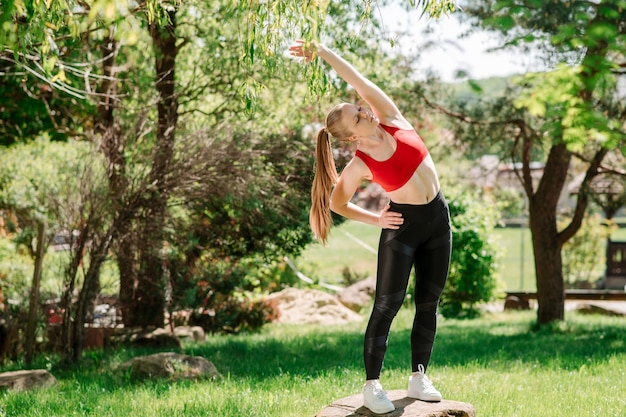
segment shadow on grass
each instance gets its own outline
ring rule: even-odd
[[[571,316],[563,324],[536,331],[532,330],[535,318],[531,313],[512,313],[473,320],[441,320],[431,364],[436,367],[445,366],[474,366],[506,369],[514,364],[565,369],[577,369],[584,365],[591,366],[605,362],[612,356],[626,354],[626,319],[582,316]],[[272,378],[287,374],[311,379],[319,375],[347,371],[363,372],[362,348],[364,323],[343,328],[318,326],[307,328],[301,326],[285,327],[277,334],[265,331],[258,334],[230,336],[209,336],[205,343],[185,343],[184,354],[202,356],[213,362],[221,374],[237,378]],[[54,375],[62,379],[71,379],[80,373],[83,384],[92,379],[96,385],[108,379],[113,386],[130,382],[128,376],[114,370],[119,364],[137,356],[150,354],[156,351],[119,348],[115,350],[87,353],[81,364],[67,368],[53,364]],[[406,370],[410,367],[410,327],[411,311],[403,311],[400,325],[393,327],[383,370]]]

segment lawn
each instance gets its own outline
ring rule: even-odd
[[[339,326],[270,324],[255,334],[232,336],[211,336],[205,343],[184,345],[185,353],[202,356],[213,362],[224,377],[216,381],[173,381],[151,380],[132,383],[126,374],[114,370],[118,364],[134,356],[151,352],[126,350],[87,353],[83,367],[67,370],[57,369],[54,360],[40,358],[39,367],[49,367],[59,382],[55,387],[27,393],[0,393],[0,415],[14,417],[60,417],[77,416],[138,417],[217,416],[293,417],[313,416],[334,401],[360,392],[364,377],[361,354],[362,338],[365,322]],[[535,317],[533,312],[492,313],[480,319],[464,321],[441,319],[429,375],[446,398],[472,403],[480,417],[502,417],[623,416],[626,407],[626,320],[568,313],[566,322],[550,329],[531,331]],[[401,311],[393,325],[381,381],[387,389],[406,389],[410,353],[409,341],[411,310],[406,308]]]
[[[298,268],[306,275],[312,278],[335,284],[344,284],[344,272],[347,268],[353,277],[362,278],[375,274],[376,268],[376,256],[375,252],[378,245],[379,228],[352,221],[347,221],[333,229],[326,248],[317,243],[310,244],[303,253],[296,261]],[[512,291],[516,290],[535,291],[536,287],[534,267],[534,260],[530,232],[528,228],[496,228],[494,238],[502,252],[498,270],[498,278],[501,282],[503,289]],[[612,235],[613,240],[626,240],[626,228],[623,227]]]
[[[183,353],[202,356],[213,362],[222,375],[219,380],[183,381],[151,380],[133,383],[127,373],[115,370],[117,366],[133,357],[154,351],[126,349],[87,352],[82,365],[68,369],[60,368],[54,357],[39,357],[35,367],[49,369],[59,381],[54,387],[27,393],[0,392],[0,417],[58,417],[81,416],[134,417],[218,416],[291,417],[313,416],[334,401],[360,392],[363,381],[362,339],[368,311],[364,311],[363,322],[339,326],[269,324],[256,333],[233,336],[211,335],[205,343],[185,343]],[[488,313],[476,320],[441,319],[429,375],[446,398],[472,403],[480,417],[545,417],[578,416],[625,417],[626,406],[626,319],[585,315],[567,311],[565,323],[534,331],[535,311]],[[333,230],[328,247],[312,244],[296,262],[304,274],[332,283],[341,283],[344,268],[348,266],[353,277],[367,276],[375,270],[378,229],[352,222],[347,222]],[[508,289],[534,289],[530,236],[526,229],[497,229],[497,237],[506,250],[500,273]],[[409,338],[413,311],[403,307],[393,325],[381,381],[387,390],[406,389],[410,354]],[[16,362],[0,370],[22,369],[24,365]],[[622,229],[613,239],[626,240],[626,230]],[[524,251],[522,264],[522,239]]]

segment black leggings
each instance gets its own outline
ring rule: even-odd
[[[452,245],[449,211],[444,195],[440,191],[435,199],[424,205],[398,204],[390,202],[390,210],[402,213],[404,222],[398,230],[382,229],[378,252],[378,266],[375,301],[365,335],[364,346],[364,359],[367,379],[378,379],[383,365],[391,323],[403,303],[412,267],[415,268],[416,278],[414,299],[416,310],[411,336],[412,371],[416,372],[420,364],[426,369],[429,363],[436,332],[436,310],[448,275]]]

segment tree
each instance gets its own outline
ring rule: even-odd
[[[96,289],[99,268],[111,247],[116,248],[121,274],[121,299],[139,301],[125,306],[130,325],[162,325],[165,287],[163,242],[176,236],[170,211],[177,205],[191,206],[196,213],[228,216],[236,223],[238,242],[231,254],[295,251],[307,240],[301,232],[306,221],[301,204],[276,203],[272,195],[290,196],[306,187],[301,170],[270,158],[287,155],[264,143],[283,131],[282,126],[257,104],[265,98],[263,88],[289,74],[282,53],[286,36],[296,34],[314,39],[330,28],[343,31],[349,26],[358,29],[360,19],[370,15],[372,2],[304,3],[287,1],[271,2],[207,2],[98,0],[58,2],[9,2],[0,15],[2,27],[0,59],[41,82],[55,92],[78,103],[93,119],[80,125],[80,136],[93,142],[104,156],[109,190],[104,207],[109,207],[109,216],[80,230],[79,250],[90,241],[91,261],[75,310],[75,326],[66,336],[70,359],[78,359],[81,353],[82,327]],[[226,189],[215,173],[223,163],[214,155],[231,155],[226,173],[249,182]],[[413,2],[432,14],[452,9],[452,1]],[[240,148],[240,141],[247,139],[246,124],[252,119],[263,136],[251,135],[254,141]],[[70,285],[82,258],[79,251],[67,267]],[[271,194],[263,194],[258,180],[277,180]],[[329,82],[319,70],[313,84],[325,86]],[[217,153],[230,145],[240,154]],[[297,161],[307,149],[287,154]],[[254,215],[254,230],[242,226]],[[300,126],[292,120],[284,124],[291,129]],[[198,184],[208,186],[204,194],[198,192]],[[262,219],[273,218],[274,225],[264,224]],[[225,233],[218,228],[208,237]],[[207,194],[221,196],[221,200],[207,198]],[[230,123],[234,130],[221,134]],[[365,45],[365,40],[356,40],[355,45]],[[288,146],[301,147],[298,140]],[[192,166],[183,162],[187,160],[197,162]],[[209,252],[219,253],[223,246]],[[177,65],[182,57],[186,65]],[[244,240],[254,238],[253,244]]]
[[[4,169],[0,178],[0,207],[15,215],[16,220],[17,239],[30,249],[34,229],[38,229],[36,273],[41,274],[42,258],[54,232],[67,231],[69,236],[68,261],[64,274],[64,288],[60,305],[63,310],[63,324],[64,356],[70,358],[82,351],[82,336],[85,322],[99,285],[98,271],[103,261],[101,242],[106,241],[106,237],[100,234],[102,230],[106,231],[110,217],[103,190],[104,176],[98,159],[88,143],[74,144],[49,142],[45,137],[31,143],[15,145],[1,155]],[[39,307],[38,292],[39,276],[34,276],[32,286],[29,318],[35,318]],[[29,321],[25,344],[29,348],[34,329]],[[41,225],[49,225],[47,234]],[[33,357],[30,351],[26,359]],[[81,264],[85,269],[81,271]]]
[[[525,75],[508,95],[515,98],[508,100],[505,96],[488,107],[473,108],[474,118],[468,106],[463,107],[464,112],[447,112],[466,124],[458,128],[457,133],[467,140],[481,138],[482,146],[508,153],[513,162],[519,162],[521,167],[517,173],[528,199],[529,224],[532,235],[538,295],[538,324],[545,324],[563,319],[565,299],[561,252],[563,246],[580,228],[589,202],[591,181],[600,173],[608,171],[623,175],[625,171],[604,165],[605,157],[612,152],[626,153],[626,109],[623,98],[618,95],[617,80],[626,67],[626,28],[624,17],[626,3],[622,0],[606,0],[595,2],[547,1],[532,0],[522,1],[495,0],[468,3],[462,10],[485,29],[499,32],[503,37],[503,47],[535,48],[542,51],[546,63],[555,65],[550,72]],[[574,159],[584,166],[583,177],[570,220],[563,228],[558,228],[558,204]],[[531,174],[531,163],[540,159],[545,161],[543,175],[536,181]]]
[[[16,152],[4,161],[5,172],[0,181],[0,208],[14,214],[23,229],[16,240],[24,245],[31,254],[34,262],[34,270],[30,288],[28,311],[26,326],[24,335],[25,359],[27,364],[32,363],[36,334],[37,315],[40,299],[40,288],[43,260],[50,241],[47,231],[49,213],[47,197],[51,179],[47,174],[54,172],[48,164],[42,164],[37,161],[22,160],[27,158],[15,158],[20,154]],[[33,157],[38,154],[37,149],[32,149]]]

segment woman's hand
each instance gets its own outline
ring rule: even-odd
[[[289,47],[290,56],[299,57],[304,57],[307,63],[312,61],[315,57],[317,53],[317,45],[312,42],[308,42],[301,39],[295,41],[297,42]]]
[[[395,229],[393,230],[399,229],[400,225],[402,225],[404,221],[401,213],[396,212],[392,211],[389,211],[391,205],[387,204],[380,213],[379,218],[379,223],[380,227],[388,229]]]

